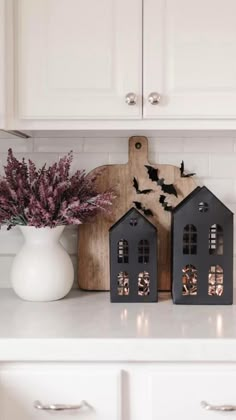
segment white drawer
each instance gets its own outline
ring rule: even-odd
[[[215,420],[225,418],[236,418],[236,412],[225,412],[206,410],[201,406],[201,402],[205,401],[211,405],[221,406],[224,405],[236,405],[236,369],[235,365],[197,365],[199,364],[192,365],[186,364],[184,365],[160,367],[148,375],[149,402],[147,405],[149,414],[146,419],[155,420],[190,420]]]
[[[31,365],[5,366],[0,367],[0,420],[45,420],[59,417],[60,420],[66,420],[74,418],[90,420],[121,420],[121,403],[120,399],[121,377],[121,372],[117,369],[88,366],[68,365],[61,364],[51,365],[29,364]],[[52,412],[34,408],[34,401],[38,400],[44,405],[57,404],[78,405],[83,400],[89,404],[80,409]]]

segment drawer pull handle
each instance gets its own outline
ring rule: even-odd
[[[77,405],[58,404],[51,404],[45,405],[40,402],[38,400],[34,402],[34,408],[38,410],[51,411],[60,411],[75,410],[79,410],[85,407],[89,408],[90,407],[88,403],[85,402],[87,401],[81,401],[81,403]]]
[[[214,411],[229,412],[236,411],[236,406],[234,405],[212,405],[206,402],[207,401],[202,401],[201,404],[202,408],[206,409],[204,410]]]

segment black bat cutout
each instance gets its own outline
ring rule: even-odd
[[[144,213],[144,215],[148,217],[153,216],[153,213],[151,209],[146,209],[144,206],[143,209],[142,209]]]
[[[171,212],[173,209],[173,208],[171,205],[170,207],[166,201],[165,203],[166,196],[162,195],[161,195],[159,199],[159,201],[162,205],[165,211],[167,211]]]
[[[134,201],[132,202],[134,203],[136,208],[139,210],[143,209],[142,208],[142,204],[140,202]]]
[[[165,193],[172,194],[176,196],[177,198],[177,192],[173,184],[165,184],[163,179],[158,182],[161,182],[157,185],[160,185],[162,187],[162,191]]]
[[[139,185],[137,180],[134,176],[133,181],[133,186],[135,189],[137,194],[148,194],[154,190],[151,189],[147,189],[141,190],[139,189]]]
[[[143,212],[145,216],[150,217],[148,216],[153,216],[153,212],[149,209],[146,209],[142,204],[142,203],[135,201],[132,202],[136,205],[135,206],[137,209],[138,210]]]
[[[145,165],[146,168],[148,172],[149,178],[150,179],[154,182],[157,182],[157,184],[159,180],[158,169],[156,169],[148,165]]]
[[[180,173],[181,177],[182,177],[186,178],[191,177],[195,175],[196,175],[196,173],[192,173],[186,174],[183,172],[185,171],[184,166],[184,161],[182,160],[180,167]]]
[[[165,193],[171,194],[176,196],[177,197],[178,195],[176,189],[173,184],[165,184],[165,182],[164,178],[159,178],[158,171],[159,170],[152,167],[153,166],[145,165],[146,168],[148,172],[149,178],[150,179],[154,182],[156,182],[158,186],[161,186],[162,191]]]

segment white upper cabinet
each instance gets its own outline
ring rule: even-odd
[[[3,123],[3,110],[7,109],[7,129],[133,129],[180,129],[215,128],[236,129],[236,0],[222,0],[0,0],[0,57],[7,57],[6,63],[0,62],[0,128]],[[7,100],[4,99],[4,83],[3,74],[5,66],[7,79]]]
[[[141,118],[142,112],[142,0],[16,0],[14,8],[15,22],[15,98],[16,114],[19,119],[112,119]],[[130,93],[135,94],[129,96],[126,103],[126,96]]]
[[[236,0],[144,0],[144,72],[143,76],[144,118],[193,119],[236,118],[236,26],[235,22],[236,12]],[[156,92],[161,96],[158,104],[151,104],[152,96],[150,98],[150,92]]]

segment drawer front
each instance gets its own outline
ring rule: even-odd
[[[97,367],[79,367],[75,365],[64,366],[56,365],[51,366],[39,365],[28,365],[30,366],[3,367],[0,371],[0,420],[45,420],[57,417],[61,420],[66,420],[74,418],[79,418],[89,420],[120,420],[120,402],[121,372],[117,369],[109,369]],[[59,411],[48,410],[42,409],[55,404],[55,408],[63,408]],[[78,409],[70,410],[71,405],[75,406],[79,405]],[[40,401],[35,405],[39,408],[34,407],[34,401]],[[58,407],[59,403],[63,407]]]
[[[163,367],[150,374],[149,379],[149,395],[150,399],[149,403],[150,411],[149,419],[171,420],[175,419],[188,420],[198,420],[202,419],[209,420],[215,420],[223,418],[236,418],[236,411],[229,412],[218,411],[217,408],[223,409],[223,407],[231,405],[236,405],[236,367],[224,366],[210,366],[198,365],[192,366],[188,364],[176,367]],[[208,409],[204,408],[201,403],[204,401],[208,403]]]

